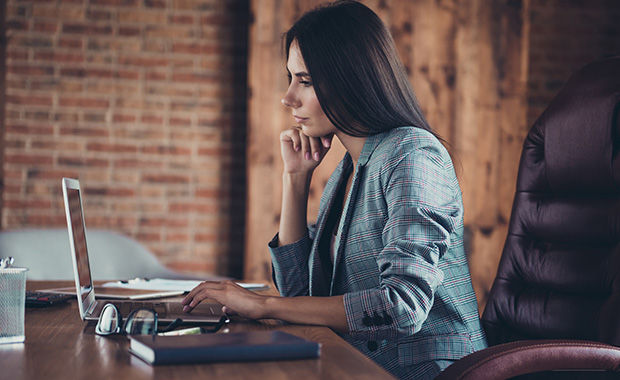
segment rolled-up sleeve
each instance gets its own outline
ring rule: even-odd
[[[462,204],[458,187],[448,155],[438,143],[418,148],[391,161],[387,160],[381,173],[383,194],[385,201],[381,207],[387,215],[381,235],[383,247],[376,257],[379,274],[379,286],[344,294],[344,300],[350,334],[353,339],[374,340],[392,339],[419,331],[433,305],[435,292],[445,278],[438,264],[440,259],[450,247],[452,234],[462,223]],[[381,215],[379,211],[367,209],[367,215]]]
[[[272,275],[274,283],[282,296],[304,296],[309,294],[309,266],[308,261],[312,243],[309,233],[307,232],[301,239],[291,244],[280,247],[278,245],[278,234],[273,238],[269,244],[269,248],[272,260]]]

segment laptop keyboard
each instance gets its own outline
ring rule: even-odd
[[[125,318],[133,311],[139,309],[153,309],[157,314],[158,318],[163,318],[167,316],[165,304],[160,302],[129,302],[128,301],[115,303],[116,302],[107,302],[114,304],[118,308],[121,315]]]

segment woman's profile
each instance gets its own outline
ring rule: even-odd
[[[282,208],[279,231],[269,245],[272,259],[273,280],[282,297],[259,295],[241,288],[233,282],[206,282],[193,289],[183,301],[188,312],[205,298],[216,299],[229,311],[250,318],[275,318],[294,323],[329,326],[355,347],[399,378],[431,379],[457,359],[486,346],[463,245],[463,208],[460,189],[450,156],[423,116],[388,29],[371,9],[354,1],[341,1],[321,6],[304,14],[287,32],[284,39],[290,85],[281,102],[291,110],[291,121],[296,124],[280,134],[280,146],[284,164]],[[315,226],[308,227],[307,205],[309,188],[313,173],[329,150],[333,138],[338,138],[347,152],[325,186]]]

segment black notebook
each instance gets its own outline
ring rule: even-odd
[[[226,333],[172,336],[152,336],[148,335],[130,336],[130,352],[150,364],[171,364],[245,361],[274,360],[313,358],[320,356],[320,343],[313,342],[281,331],[258,331],[254,332]]]

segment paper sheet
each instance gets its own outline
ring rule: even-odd
[[[195,280],[185,280],[163,279],[160,278],[150,279],[137,278],[125,281],[117,281],[104,283],[102,287],[116,287],[130,289],[157,290],[167,290],[189,292],[203,281]],[[270,287],[263,283],[253,283],[237,282],[238,285],[250,290],[260,290],[267,289]]]

